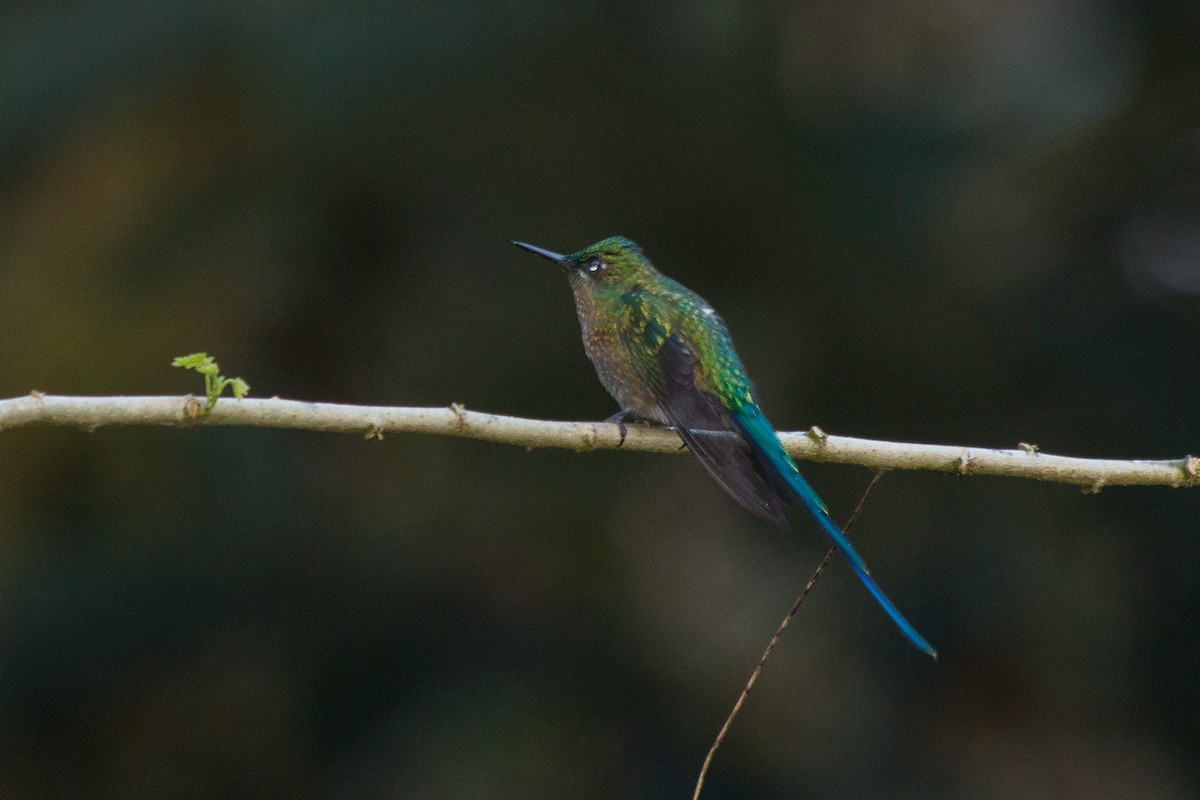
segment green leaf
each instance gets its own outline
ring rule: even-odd
[[[209,356],[205,353],[201,352],[183,356],[177,357],[171,361],[172,366],[194,370],[205,377],[205,394],[207,402],[205,408],[199,413],[204,414],[213,408],[227,386],[229,387],[236,399],[243,399],[248,393],[250,388],[249,384],[239,377],[231,379],[219,375],[219,366],[213,357]]]
[[[199,352],[188,355],[177,357],[172,360],[171,366],[192,369],[198,369],[209,364],[215,365],[214,359],[203,352]]]

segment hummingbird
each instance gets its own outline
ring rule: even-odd
[[[914,646],[936,659],[936,651],[912,626],[877,584],[860,555],[830,516],[828,508],[798,470],[760,407],[757,392],[736,352],[727,326],[707,300],[657,270],[635,242],[617,235],[567,255],[514,240],[513,245],[557,263],[566,274],[574,296],[584,346],[601,382],[620,408],[609,420],[622,426],[627,415],[672,428],[717,483],[751,513],[786,528],[785,509],[797,502],[806,509],[880,606]]]

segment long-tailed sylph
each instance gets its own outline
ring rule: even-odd
[[[635,243],[624,237],[611,237],[567,256],[520,242],[512,244],[557,263],[567,274],[574,296],[585,348],[601,382],[621,407],[613,419],[620,422],[627,414],[672,427],[713,478],[746,509],[778,525],[786,526],[784,511],[794,497],[810,513],[854,572],[911,643],[936,659],[936,651],[912,626],[877,585],[865,563],[830,516],[827,507],[799,472],[760,408],[756,391],[739,359],[726,326],[710,304],[686,287],[658,272]]]

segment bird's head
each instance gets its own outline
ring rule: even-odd
[[[656,271],[636,243],[621,235],[605,239],[569,255],[563,255],[538,247],[520,242],[511,242],[516,246],[558,263],[568,275],[573,287],[598,291],[606,289],[624,290],[638,283]]]

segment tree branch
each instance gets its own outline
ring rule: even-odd
[[[417,433],[463,437],[532,448],[552,447],[581,451],[621,448],[632,451],[668,453],[681,452],[680,438],[669,430],[631,424],[623,441],[616,423],[543,421],[468,411],[458,404],[442,408],[386,407],[306,402],[278,399],[221,399],[209,413],[204,413],[205,400],[192,396],[104,397],[56,396],[37,393],[0,401],[0,430],[37,425],[75,426],[89,431],[108,425],[249,426],[350,433],[378,439],[389,433]],[[1026,478],[1079,485],[1090,491],[1117,485],[1161,485],[1177,487],[1200,486],[1200,458],[1191,456],[1170,460],[1118,460],[1075,458],[1041,453],[1031,446],[1010,450],[944,445],[911,444],[830,436],[815,428],[805,432],[779,433],[787,452],[799,459],[857,465],[877,470],[911,469],[963,475],[989,475]]]

